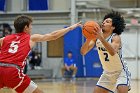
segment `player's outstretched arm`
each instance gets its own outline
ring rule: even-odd
[[[86,39],[86,42],[82,45],[81,49],[81,53],[82,55],[86,55],[94,46],[95,45],[95,41],[94,40]]]
[[[37,34],[31,35],[31,41],[36,42],[48,41],[55,40],[64,35],[68,32],[72,30],[78,26],[80,26],[81,22],[77,23],[66,28],[54,31],[50,33],[43,35]]]

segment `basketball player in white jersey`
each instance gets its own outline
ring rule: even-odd
[[[120,34],[123,32],[125,27],[125,23],[123,17],[117,12],[113,11],[110,13],[106,14],[103,20],[101,27],[100,31],[94,31],[94,35],[95,34],[97,39],[95,40],[86,39],[86,41],[81,48],[81,54],[84,55],[94,47],[94,45],[96,45],[101,63],[102,63],[103,71],[103,72],[98,82],[97,83],[93,93],[114,93],[115,89],[117,92],[118,93],[128,93],[128,91],[130,88],[130,74],[127,67],[122,58],[122,46]]]

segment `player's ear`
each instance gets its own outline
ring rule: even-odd
[[[27,30],[28,28],[27,24],[24,28],[24,30]]]

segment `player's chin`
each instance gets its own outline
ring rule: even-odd
[[[105,32],[105,29],[102,29],[102,32]]]

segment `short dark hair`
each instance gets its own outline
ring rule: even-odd
[[[126,24],[125,23],[124,19],[119,12],[111,10],[113,11],[105,15],[103,20],[108,19],[106,18],[111,18],[112,20],[112,26],[116,28],[115,29],[114,28],[113,33],[115,33],[119,35],[123,32]]]
[[[70,52],[72,55],[72,51],[68,51],[68,55]]]
[[[14,25],[16,32],[16,33],[20,33],[23,32],[25,26],[28,26],[29,28],[29,24],[32,23],[32,17],[30,16],[24,15],[20,15],[19,17],[18,15],[14,21]]]

